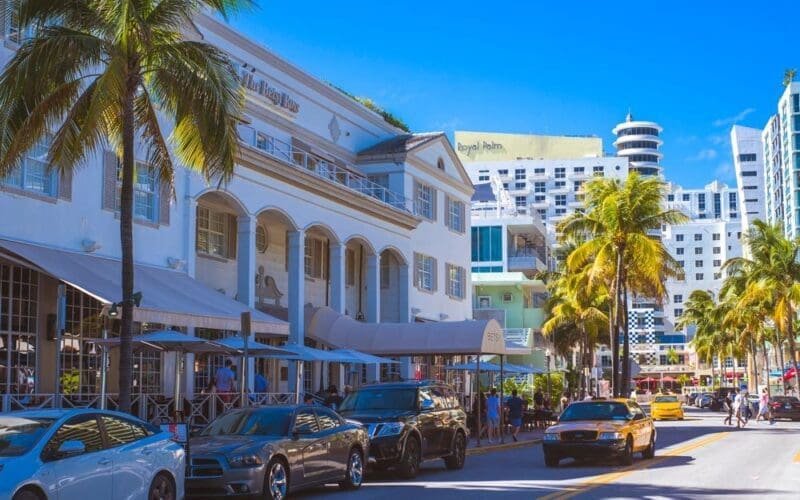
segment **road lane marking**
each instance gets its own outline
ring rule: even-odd
[[[666,461],[671,458],[707,445],[720,440],[730,434],[730,432],[723,432],[700,439],[679,447],[667,451],[651,460],[643,461],[635,465],[627,467],[618,471],[604,474],[588,480],[576,486],[570,486],[565,489],[540,497],[539,500],[557,500],[568,499],[609,483],[616,481],[637,471],[646,469]]]

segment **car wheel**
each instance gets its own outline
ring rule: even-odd
[[[444,458],[444,461],[447,468],[451,470],[459,470],[464,467],[466,452],[466,440],[464,434],[458,431],[454,439],[450,456]]]
[[[148,500],[175,500],[176,496],[175,487],[170,477],[163,473],[159,473],[153,480],[150,486],[148,496]]]
[[[645,459],[652,459],[655,455],[655,435],[656,434],[652,433],[650,439],[649,445],[642,453],[642,457]]]
[[[340,488],[346,490],[355,490],[361,487],[364,475],[364,463],[362,455],[358,449],[355,448],[350,451],[345,479],[339,483]]]
[[[289,481],[288,469],[282,459],[274,458],[269,463],[267,469],[267,474],[264,487],[265,491],[265,498],[272,500],[282,500],[287,497]]]
[[[631,465],[633,462],[633,439],[629,436],[626,441],[625,449],[619,459],[621,465]]]
[[[546,467],[553,468],[558,467],[560,460],[558,456],[552,453],[544,452],[544,460]]]
[[[13,500],[41,500],[42,496],[35,491],[30,489],[23,489],[15,494],[13,497]]]
[[[397,469],[400,477],[407,479],[412,479],[416,477],[418,473],[421,460],[421,454],[420,445],[417,439],[413,437],[408,437],[406,443],[405,450]]]

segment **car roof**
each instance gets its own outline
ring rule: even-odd
[[[25,410],[15,411],[3,414],[0,414],[0,419],[6,416],[13,417],[47,418],[62,419],[60,418],[89,413],[97,413],[117,416],[121,417],[139,419],[132,415],[108,410],[104,410],[93,408],[71,408],[69,409],[45,409]]]

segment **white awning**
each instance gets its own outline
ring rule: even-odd
[[[149,322],[177,326],[241,331],[240,314],[251,310],[253,332],[284,335],[288,334],[288,323],[261,312],[252,309],[212,289],[182,272],[136,264],[135,269],[135,281],[134,290],[142,293],[141,306],[134,309],[134,321]],[[121,264],[118,260],[0,239],[0,255],[25,263],[55,278],[71,285],[105,303],[119,302],[121,298]]]
[[[430,323],[368,323],[360,322],[326,307],[320,307],[313,312],[306,326],[307,336],[338,348],[353,349],[375,355],[445,355],[468,354],[529,354],[531,350],[518,345],[507,346],[500,324],[495,320],[476,320]]]

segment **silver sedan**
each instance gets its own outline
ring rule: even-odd
[[[358,489],[362,484],[366,458],[369,452],[369,442],[366,430],[359,424],[346,421],[325,406],[296,406],[280,406],[233,410],[213,420],[199,436],[191,438],[189,445],[189,473],[186,484],[187,495],[191,497],[218,497],[251,496],[281,499],[291,492],[308,487],[335,482],[345,489]]]

